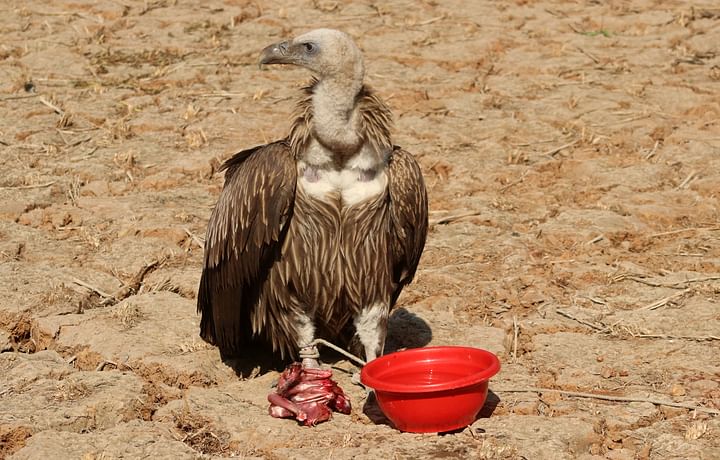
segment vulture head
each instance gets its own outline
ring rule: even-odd
[[[353,40],[346,34],[340,31],[331,29],[316,29],[292,39],[270,45],[263,50],[260,57],[259,64],[287,64],[299,66],[306,68],[315,74],[320,81],[327,80],[340,80],[357,82],[361,83],[364,75],[364,67],[362,53]]]

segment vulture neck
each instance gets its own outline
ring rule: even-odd
[[[335,154],[345,157],[354,153],[361,147],[362,139],[359,121],[360,117],[356,104],[357,97],[362,87],[362,73],[351,78],[344,76],[337,78],[325,78],[319,81],[314,88],[312,97],[313,129],[315,136],[319,142]]]

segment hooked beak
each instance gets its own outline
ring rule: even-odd
[[[262,69],[262,65],[271,64],[297,64],[297,58],[290,50],[290,41],[285,41],[268,46],[262,50],[258,64]]]

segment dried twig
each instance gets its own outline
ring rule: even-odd
[[[86,288],[94,292],[99,295],[105,299],[110,299],[114,297],[110,294],[106,293],[98,288],[87,283],[79,279],[75,278],[74,277],[71,281],[76,284]]]
[[[550,139],[534,141],[535,142],[529,142],[517,143],[509,144],[513,147],[527,147],[538,144],[543,144],[550,143],[556,141],[556,138],[550,138]]]
[[[597,243],[601,241],[605,238],[604,235],[601,234],[588,241],[585,243],[589,245]]]
[[[679,285],[686,284],[700,282],[715,280],[720,280],[720,275],[710,275],[712,276],[693,278],[677,282],[667,287],[681,286]]]
[[[673,294],[657,301],[651,303],[640,308],[643,310],[654,310],[661,307],[667,305],[671,301],[675,299],[683,296],[692,290],[688,288],[681,291]]]
[[[652,234],[647,236],[647,238],[653,238],[681,233],[695,231],[716,231],[720,230],[720,227],[691,227],[669,231]]]
[[[583,49],[579,47],[576,47],[576,49],[589,58],[596,64],[600,64],[600,63],[599,59],[590,53]]]
[[[11,96],[0,99],[0,101],[16,100],[20,99],[24,99],[38,97],[40,96],[37,94],[30,94],[28,95],[23,95]]]
[[[142,267],[131,279],[128,283],[126,283],[113,294],[109,294],[81,280],[74,278],[71,281],[96,293],[103,298],[99,305],[102,306],[111,306],[136,293],[139,289],[146,275],[160,266],[167,260],[164,258],[160,260],[155,260]]]
[[[50,108],[54,111],[61,116],[65,114],[65,112],[60,108],[50,102],[44,98],[45,97],[40,96],[39,101],[43,104]]]
[[[519,332],[520,327],[517,321],[517,317],[515,314],[513,317],[513,362],[517,362],[517,352]]]
[[[17,186],[6,186],[0,187],[0,189],[6,190],[19,189],[27,189],[44,188],[52,185],[56,183],[56,181],[51,181],[46,183],[40,184],[27,185]]]
[[[499,189],[499,193],[503,193],[512,187],[519,184],[523,182],[528,174],[529,174],[529,170],[525,170],[518,179],[505,185]]]
[[[693,171],[675,188],[679,190],[681,189],[685,189],[689,184],[689,183],[697,177],[699,173],[698,171]]]
[[[480,215],[483,212],[478,210],[479,211],[469,211],[461,213],[451,215],[436,219],[430,219],[430,225],[442,225],[451,223],[464,218],[469,217]]]
[[[606,123],[601,123],[591,124],[591,127],[596,128],[611,126],[621,124],[625,124],[630,122],[648,118],[652,115],[649,113],[643,113],[635,116],[629,117],[615,121],[611,121]],[[654,114],[657,115],[657,113]]]
[[[720,415],[720,410],[691,404],[668,401],[651,398],[617,396],[578,392],[543,388],[522,388],[516,389],[512,388],[504,389],[493,388],[493,391],[500,393],[516,393],[520,392],[527,393],[537,393],[554,392],[566,396],[573,397],[594,399],[618,402],[644,402],[662,406],[674,407]]]
[[[145,265],[133,276],[129,282],[115,292],[112,296],[113,302],[109,298],[102,302],[105,305],[109,303],[116,303],[138,292],[146,275],[158,268],[165,262],[166,258],[158,260],[157,259]]]
[[[624,274],[613,277],[613,281],[617,282],[624,280],[628,280],[654,287],[663,287],[677,289],[685,289],[686,285],[688,284],[707,281],[718,280],[720,279],[720,275],[713,275],[705,277],[692,278],[672,283],[661,283],[650,281],[640,277]]]
[[[678,340],[698,341],[699,342],[720,340],[720,337],[711,335],[707,336],[685,336],[661,334],[637,333],[630,331],[626,326],[626,329],[630,337],[636,338],[655,339]],[[619,322],[609,326],[595,324],[577,317],[563,310],[556,310],[556,313],[567,318],[598,331],[599,332],[609,334],[614,337],[623,338],[622,335],[617,333],[615,329]]]
[[[633,337],[640,338],[656,339],[673,340],[684,340],[701,342],[712,341],[716,341],[720,340],[720,336],[715,336],[711,335],[705,336],[682,336],[662,334],[632,334]]]
[[[591,301],[593,303],[600,305],[607,306],[608,304],[605,300],[595,297],[587,296],[583,296],[583,298],[584,298]]]
[[[418,26],[423,26],[428,25],[446,18],[445,17],[444,13],[443,15],[436,17],[432,18],[428,20],[423,21],[416,24]]]
[[[550,156],[552,157],[561,151],[578,143],[580,139],[575,139],[575,140],[560,146],[547,151],[542,154],[545,156]]]
[[[202,249],[204,248],[204,242],[187,228],[183,228],[183,229],[190,238]]]
[[[99,363],[95,370],[96,371],[102,371],[106,365],[111,364],[109,365],[114,365],[117,369],[118,367],[118,366],[116,362],[111,361],[107,360],[103,360],[103,361]]]
[[[594,329],[603,332],[607,332],[608,328],[604,326],[600,326],[590,322],[580,319],[565,311],[561,310],[556,310],[556,313],[567,318]]]
[[[184,95],[188,97],[211,98],[232,98],[237,97],[241,98],[249,96],[247,93],[234,92],[220,91],[221,92],[201,93],[188,93]]]
[[[644,159],[648,160],[653,157],[656,153],[658,146],[659,148],[660,142],[661,141],[657,140],[654,145],[652,149],[645,155]]]
[[[81,138],[81,139],[70,142],[65,142],[67,147],[75,147],[79,145],[88,141],[92,140],[94,138],[91,136],[87,136],[89,137]]]
[[[614,337],[625,338],[629,336],[633,338],[646,339],[677,340],[703,342],[720,340],[720,337],[711,335],[705,336],[674,335],[668,334],[658,334],[642,332],[637,332],[633,330],[634,328],[622,324],[618,321],[609,326],[607,332],[614,336]]]

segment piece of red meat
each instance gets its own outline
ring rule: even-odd
[[[281,374],[275,391],[268,395],[268,400],[271,404],[269,410],[270,415],[277,418],[294,418],[301,423],[307,426],[312,426],[330,419],[333,411],[349,414],[351,410],[351,404],[349,399],[338,385],[332,378],[332,371],[327,370],[303,367],[301,363],[292,363]]]

